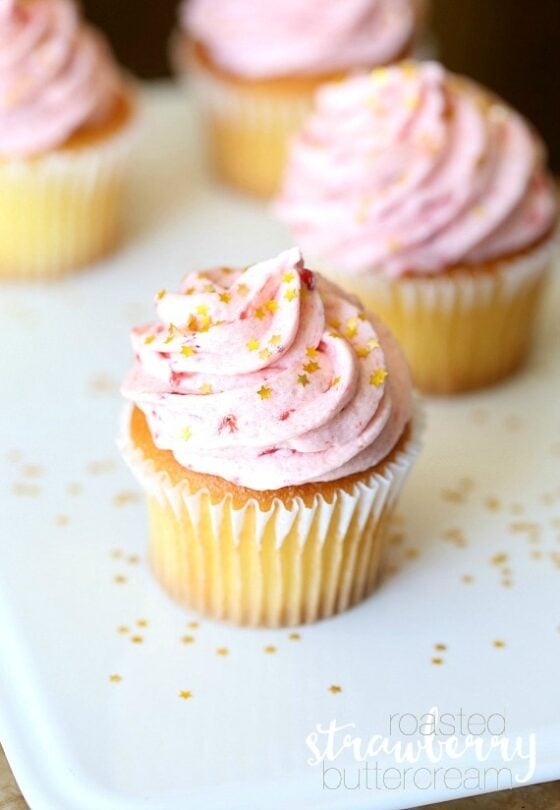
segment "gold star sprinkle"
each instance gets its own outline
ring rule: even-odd
[[[504,641],[502,640],[494,640],[493,642],[493,646],[498,649],[504,648],[506,646]]]
[[[244,297],[249,293],[249,289],[247,285],[243,283],[237,285],[237,291],[240,296]]]
[[[370,350],[372,350],[380,347],[380,345],[379,340],[375,338],[372,338],[368,340],[367,345]]]
[[[264,319],[265,315],[265,312],[262,307],[259,307],[254,310],[254,314],[257,319],[260,320]]]
[[[269,340],[269,344],[272,346],[278,346],[281,342],[281,335],[275,334],[274,333]]]
[[[192,438],[192,433],[191,429],[187,426],[182,429],[181,433],[181,437],[184,441],[188,441]]]
[[[208,314],[208,306],[204,304],[199,304],[201,305],[197,305],[195,310],[197,314],[202,315],[204,316]]]
[[[288,635],[289,640],[296,641],[297,641],[301,640],[301,636],[300,634],[296,632],[293,632]]]
[[[371,374],[369,380],[370,384],[377,387],[381,386],[384,382],[388,375],[387,371],[383,369],[378,369]]]
[[[329,692],[333,694],[338,694],[342,692],[342,688],[340,685],[332,684],[328,689]]]
[[[273,645],[268,645],[264,647],[263,651],[267,654],[274,654],[277,652],[277,648]]]
[[[260,396],[261,400],[265,400],[270,398],[272,394],[272,393],[271,389],[263,384],[259,390],[258,389],[257,394]]]
[[[294,274],[291,272],[289,272],[285,274],[284,275],[282,279],[284,283],[291,283],[294,279]]]
[[[301,386],[305,387],[310,384],[309,383],[309,379],[307,375],[305,374],[299,374],[297,380],[298,384],[303,385]]]
[[[445,644],[441,643],[438,643],[434,645],[434,649],[437,651],[445,651],[447,650],[447,646]]]
[[[149,335],[144,339],[144,343],[147,345],[149,345],[154,342],[155,338],[155,335]]]
[[[198,389],[199,394],[204,395],[212,394],[213,390],[212,385],[207,383],[207,384],[200,385]]]
[[[109,677],[109,681],[112,683],[120,683],[123,679],[121,675],[117,674],[111,674]]]
[[[166,290],[165,289],[161,289],[157,294],[156,296],[157,300],[161,300],[166,294]]]
[[[313,373],[320,369],[320,368],[319,364],[315,361],[310,361],[304,365],[303,368],[305,372],[309,373]]]
[[[270,312],[272,313],[276,312],[278,308],[278,304],[276,300],[274,299],[269,299],[265,304],[266,309]]]
[[[223,303],[229,303],[231,300],[231,295],[227,292],[223,292],[219,294],[219,300]]]
[[[246,345],[248,350],[250,351],[254,351],[259,349],[260,344],[258,340],[254,338],[248,341]]]
[[[225,656],[229,655],[229,649],[225,647],[221,647],[216,649],[216,654],[220,656]]]
[[[345,337],[350,338],[354,337],[357,334],[358,328],[357,318],[351,318],[346,322],[346,327],[344,333]]]
[[[297,296],[297,290],[290,288],[284,293],[284,299],[290,302],[296,298]]]
[[[443,664],[443,659],[440,657],[432,657],[431,662],[433,664],[438,666]]]
[[[194,636],[190,635],[185,635],[180,638],[181,643],[186,644],[190,644],[195,642],[195,640]]]
[[[144,628],[148,626],[148,620],[144,619],[138,619],[136,623],[137,626],[140,627]]]
[[[310,346],[306,348],[306,356],[312,359],[318,356],[319,352],[318,351],[315,347],[311,346]]]
[[[334,378],[333,379],[331,383],[331,387],[335,387],[341,382],[341,378],[342,377],[338,376]]]
[[[356,354],[361,358],[367,358],[369,355],[371,350],[366,346],[367,347],[358,347],[356,350]]]
[[[259,352],[259,357],[264,360],[265,360],[271,357],[272,353],[268,349],[264,349]]]
[[[135,635],[131,636],[130,641],[135,644],[142,644],[144,640],[143,636],[139,635]]]
[[[178,693],[178,697],[184,700],[187,700],[193,698],[193,694],[191,691],[187,690],[182,690]]]
[[[196,352],[194,348],[193,347],[188,345],[184,345],[181,349],[181,354],[186,357],[188,357],[193,356]]]

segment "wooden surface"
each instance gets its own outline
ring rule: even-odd
[[[448,802],[444,804],[432,805],[424,810],[560,810],[560,782],[556,782],[512,791],[507,791],[475,798],[463,799],[453,802]],[[0,747],[0,810],[27,810],[28,806],[22,797],[19,791],[3,752]]]

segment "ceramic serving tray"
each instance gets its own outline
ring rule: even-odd
[[[185,272],[217,263],[242,264],[268,257],[290,244],[286,234],[262,206],[223,191],[205,179],[187,102],[175,91],[161,87],[147,92],[144,129],[138,145],[122,252],[97,267],[53,286],[8,286],[1,289],[2,344],[0,598],[0,739],[32,810],[310,810],[411,807],[524,783],[560,778],[560,709],[558,698],[560,651],[560,283],[551,285],[530,364],[513,381],[478,395],[428,401],[425,446],[391,527],[387,572],[377,593],[360,607],[329,621],[293,630],[242,630],[206,621],[173,605],[151,578],[145,556],[147,526],[142,496],[115,448],[121,405],[117,386],[131,362],[128,328],[152,316],[152,295],[160,288],[174,289]]]

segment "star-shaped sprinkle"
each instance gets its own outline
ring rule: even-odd
[[[294,300],[297,296],[297,290],[293,288],[290,288],[285,291],[284,295],[284,299],[285,299],[290,302]]]
[[[144,339],[144,343],[147,345],[149,345],[154,342],[155,338],[155,335],[149,335]]]
[[[268,645],[263,648],[264,653],[269,654],[274,654],[277,652],[277,648],[273,645]]]
[[[238,292],[240,296],[244,297],[249,293],[249,289],[247,285],[243,283],[237,285],[237,291]]]
[[[272,354],[270,350],[265,348],[259,352],[259,357],[264,360],[269,359],[272,355]]]
[[[315,361],[308,361],[303,367],[304,371],[311,374],[315,372],[320,368],[319,364]]]
[[[361,346],[363,347],[358,347],[356,350],[356,354],[361,358],[367,358],[369,355],[371,351],[367,346]]]
[[[204,293],[212,293],[216,290],[215,289],[214,285],[210,283],[207,284],[202,287]]]
[[[117,674],[111,674],[109,677],[109,681],[112,683],[120,683],[123,679],[121,675]]]
[[[289,640],[296,641],[297,641],[301,640],[301,636],[299,633],[295,632],[291,632],[288,636]]]
[[[262,401],[270,398],[272,394],[272,393],[271,389],[263,384],[259,390],[257,392]]]
[[[189,690],[182,690],[178,692],[178,697],[184,700],[187,700],[193,698],[193,693]]]
[[[264,319],[264,318],[266,314],[263,308],[259,307],[254,310],[254,314],[257,319],[260,320]]]
[[[195,637],[191,635],[185,635],[180,638],[181,643],[186,644],[190,644],[195,642]]]
[[[284,283],[291,283],[294,279],[295,278],[293,273],[292,272],[288,272],[286,273],[285,273],[282,279]]]
[[[192,356],[196,353],[195,349],[191,346],[187,345],[185,345],[181,347],[181,354],[186,357],[188,357]]]
[[[305,374],[299,374],[297,380],[298,384],[304,386],[302,387],[306,387],[309,383],[309,379],[307,375]]]
[[[346,327],[344,333],[345,337],[349,338],[353,338],[357,333],[358,329],[357,318],[351,318],[346,322]]]
[[[382,385],[387,377],[389,373],[385,370],[380,368],[373,372],[370,376],[369,381],[371,385],[378,387]]]
[[[276,312],[278,308],[278,304],[276,300],[277,299],[269,299],[265,304],[266,309],[270,312],[272,313]]]
[[[216,649],[216,653],[217,655],[225,657],[225,656],[229,655],[229,649],[225,647],[220,647]]]
[[[147,627],[149,623],[148,620],[144,619],[138,619],[136,623],[138,627],[144,628]]]
[[[255,338],[253,338],[248,341],[246,345],[248,350],[250,351],[254,351],[258,350],[260,345],[259,341]]]
[[[142,644],[144,640],[143,636],[139,635],[134,635],[130,637],[130,641],[135,644]]]
[[[219,300],[223,303],[228,303],[231,301],[231,297],[230,293],[226,292],[223,292],[219,294]]]
[[[334,387],[338,385],[341,381],[341,377],[339,376],[338,376],[334,378],[333,379],[331,383],[331,387]]]
[[[319,352],[318,351],[315,347],[311,346],[310,346],[306,348],[306,356],[312,359],[318,356]]]
[[[187,426],[182,429],[181,433],[181,437],[184,441],[188,441],[192,438],[192,433],[191,428]]]
[[[380,347],[380,344],[378,339],[376,338],[372,338],[367,341],[367,345],[370,350],[372,350]]]
[[[161,289],[157,294],[156,296],[157,300],[161,300],[166,294],[167,291],[165,289]]]
[[[275,334],[274,333],[269,340],[269,344],[272,346],[278,346],[281,342],[281,335]]]
[[[204,304],[201,304],[196,306],[196,313],[200,315],[207,315],[208,313],[208,306]]]
[[[342,692],[342,687],[339,685],[334,684],[329,687],[328,691],[332,693],[333,694],[338,694]]]
[[[200,386],[199,386],[198,390],[199,394],[204,395],[212,394],[213,393],[213,389],[211,384],[207,383]]]

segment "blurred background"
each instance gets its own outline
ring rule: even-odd
[[[436,38],[439,58],[452,70],[465,73],[489,86],[520,110],[535,124],[548,143],[554,170],[560,173],[560,0],[432,0],[432,28]],[[83,0],[87,16],[106,31],[121,61],[140,77],[150,79],[169,75],[167,43],[176,18],[177,0],[139,0]]]

